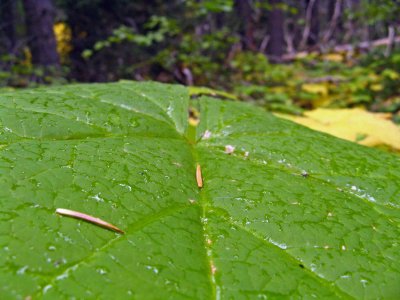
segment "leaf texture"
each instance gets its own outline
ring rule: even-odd
[[[188,91],[184,87],[154,83],[121,82],[109,84],[74,85],[4,93],[0,97],[0,299],[55,299],[59,298],[96,299],[266,299],[272,298],[393,299],[400,295],[400,185],[400,161],[398,157],[329,136],[278,118],[250,105],[202,97],[189,101]],[[54,211],[60,207],[86,213],[114,224],[126,233],[118,234],[79,220],[57,216]],[[200,112],[200,122],[196,129],[187,126],[189,106]],[[199,189],[196,179],[197,163],[201,166],[203,187]],[[233,147],[229,154],[225,150],[227,145]]]

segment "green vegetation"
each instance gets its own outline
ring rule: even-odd
[[[0,9],[0,63],[0,87],[30,87],[46,84],[58,85],[76,81],[93,82],[115,81],[123,79],[150,80],[196,86],[203,86],[231,93],[241,100],[255,103],[271,111],[300,114],[307,110],[322,107],[346,108],[361,107],[373,112],[390,112],[393,121],[400,122],[400,54],[398,47],[400,26],[397,19],[400,9],[399,0],[305,0],[301,1],[281,0],[261,1],[257,0],[179,1],[137,1],[117,0],[109,3],[105,1],[31,0],[5,0]],[[53,18],[35,18],[35,7]],[[53,30],[56,37],[51,38]]]
[[[233,72],[231,74],[234,84],[228,88],[243,99],[254,101],[270,110],[301,114],[302,110],[320,107],[333,107],[337,108],[352,107],[363,107],[372,111],[387,112],[393,113],[393,120],[400,122],[400,52],[386,58],[380,57],[376,58],[377,54],[372,54],[356,59],[345,60],[341,54],[311,55],[294,63],[286,65],[269,64],[264,55],[255,56],[251,53],[244,53],[235,58],[232,63]]]
[[[140,299],[183,298],[201,299],[290,298],[351,299],[394,299],[399,295],[400,261],[398,242],[400,224],[399,203],[400,161],[398,157],[329,136],[278,118],[256,107],[240,102],[193,95],[204,91],[191,91],[194,98],[190,100],[188,90],[180,85],[127,82],[85,85],[81,84],[0,93],[0,187],[1,215],[0,299],[54,299],[58,298],[123,299],[131,297]],[[118,234],[82,221],[55,215],[56,208],[72,209],[104,219],[124,230],[126,234]],[[204,184],[202,189],[196,185],[196,164],[201,165]],[[196,112],[197,122],[188,123],[188,109]]]
[[[317,299],[397,299],[400,294],[400,47],[400,0],[136,0],[1,0],[0,8],[0,299]]]

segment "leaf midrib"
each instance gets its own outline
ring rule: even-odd
[[[281,249],[277,246],[271,243],[266,241],[261,237],[254,232],[242,226],[238,223],[229,221],[229,219],[223,218],[222,220],[228,224],[235,226],[240,229],[246,232],[264,244],[270,247],[275,247],[282,251],[283,251],[285,259],[289,259],[296,262],[296,264],[301,263],[298,259],[287,252]],[[353,298],[334,284],[319,276],[311,270],[307,268],[304,269],[308,272],[308,275],[315,279],[319,282],[327,287],[328,289],[333,290],[336,295],[341,298]],[[212,250],[210,255],[207,254],[208,248],[205,240],[204,242],[205,253],[208,260],[208,264],[207,266],[209,271],[208,275],[211,288],[212,292],[213,299],[219,299],[218,288],[219,290],[218,284],[214,276],[211,271],[211,264],[214,264],[213,259]],[[210,207],[213,208],[208,200],[205,196],[203,190],[205,188],[200,188],[199,196],[200,198],[200,202],[199,204],[202,208],[203,214],[203,218],[207,218],[207,211]],[[200,162],[199,156],[196,149],[196,144],[194,145],[190,145],[194,169],[196,164]],[[203,228],[203,235],[205,238],[208,234],[205,225]],[[207,179],[203,177],[204,186],[207,184]],[[195,170],[193,169],[193,175]]]
[[[68,267],[61,272],[51,277],[50,282],[46,285],[55,283],[58,277],[69,272],[73,272],[82,264],[93,259],[93,258],[102,253],[119,241],[125,240],[127,235],[118,236],[110,240],[97,250],[76,263]],[[181,205],[164,209],[151,217],[134,223],[135,224],[129,226],[128,232],[133,233],[137,232],[149,225],[163,218],[190,207],[189,205]],[[315,276],[320,283],[334,290],[337,295],[341,297],[351,297],[339,288],[339,287],[320,277],[309,269],[307,269],[311,276]],[[210,269],[212,257],[207,256],[207,248],[205,244],[204,250],[208,260],[209,280],[214,300],[217,296],[216,292],[217,288],[216,284]],[[254,232],[235,223],[225,220],[229,224],[233,225],[252,235],[253,237],[269,247],[278,247],[264,240]],[[209,202],[201,190],[199,194],[200,199],[199,204],[203,212],[203,217],[207,216],[207,211]],[[192,150],[193,167],[198,160],[196,148],[186,141]],[[298,261],[295,257],[284,251],[287,259]],[[112,138],[116,136],[110,136],[108,137],[97,137],[92,139]],[[171,118],[175,126],[174,129],[180,135],[176,127],[176,122]],[[78,121],[72,119],[66,118],[60,115],[52,114],[73,121]],[[43,140],[37,139],[28,141],[40,142]],[[145,138],[164,138],[162,137],[151,137],[141,136]],[[38,291],[37,296],[41,296],[43,291]],[[47,112],[35,111],[39,113],[47,113],[51,115],[52,113]],[[75,139],[77,140],[87,141],[88,137],[84,139]],[[207,234],[206,230],[203,231],[203,237]],[[172,137],[163,137],[166,139],[173,139]],[[92,125],[82,121],[82,122],[90,126]],[[170,126],[174,125],[164,122]],[[182,137],[178,137],[174,139],[180,139]],[[58,140],[49,140],[53,142]],[[67,140],[59,140],[62,141],[69,141]],[[138,137],[136,134],[134,137]],[[325,183],[329,183],[323,180]]]

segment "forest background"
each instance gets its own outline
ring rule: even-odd
[[[105,82],[121,80],[152,80],[190,85],[193,96],[205,93],[221,98],[252,102],[268,110],[291,115],[285,117],[313,128],[368,145],[378,146],[396,152],[400,149],[400,119],[400,35],[400,1],[396,0],[201,0],[141,1],[113,0],[0,0],[0,90],[82,82]]]

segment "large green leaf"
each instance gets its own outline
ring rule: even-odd
[[[187,90],[180,86],[145,83],[122,82],[113,84],[78,85],[3,93],[0,98],[0,299],[58,299],[62,298],[143,299],[170,299],[193,298],[199,299],[332,298],[397,298],[400,294],[400,161],[397,157],[325,135],[275,117],[249,105],[204,97],[190,101]],[[119,234],[83,221],[55,215],[56,208],[66,208],[86,213],[113,223],[127,233]],[[187,125],[189,104],[200,112],[200,123],[195,131]],[[204,187],[197,188],[195,173],[197,162],[202,166]],[[235,147],[233,153],[227,153],[231,146]]]

